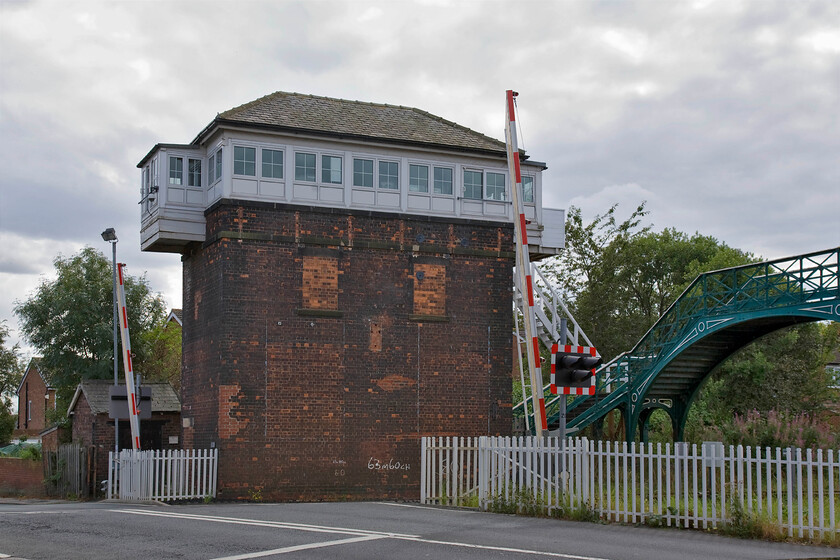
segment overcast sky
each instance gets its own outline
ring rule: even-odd
[[[156,142],[187,143],[220,112],[278,90],[417,107],[503,140],[505,89],[517,89],[524,146],[533,159],[546,162],[544,206],[564,208],[576,204],[588,219],[617,202],[628,211],[645,199],[655,228],[674,227],[689,234],[696,231],[769,259],[840,246],[840,1],[631,1],[493,2],[398,1],[378,2],[18,1],[0,0],[0,314],[18,338],[14,301],[24,300],[53,269],[52,260],[89,245],[111,255],[99,232],[114,226],[119,236],[118,255],[133,276],[146,272],[153,289],[162,292],[170,307],[181,307],[180,256],[139,252],[139,161]]]

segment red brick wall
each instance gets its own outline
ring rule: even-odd
[[[47,427],[45,417],[47,407],[54,408],[55,404],[54,390],[48,391],[46,386],[38,371],[36,366],[32,365],[27,370],[18,395],[18,426],[19,434],[30,436],[36,436]],[[27,398],[31,403],[30,419],[27,416]]]
[[[0,496],[45,497],[46,493],[43,483],[43,463],[39,461],[7,457],[0,457]]]
[[[184,324],[182,398],[184,419],[183,446],[220,447],[220,491],[222,498],[247,497],[258,488],[265,499],[419,497],[419,438],[424,435],[510,434],[512,227],[506,224],[460,221],[256,203],[221,201],[207,211],[207,242],[184,256]],[[337,289],[336,304],[323,305],[318,298]],[[418,282],[416,272],[423,269],[429,282]]]
[[[95,474],[96,480],[103,480],[107,478],[108,459],[109,452],[113,451],[115,446],[114,423],[105,413],[93,414],[83,393],[76,404],[72,418],[72,441],[92,449],[94,454],[93,464],[96,470]],[[151,419],[141,421],[140,428],[142,437],[144,425],[150,422],[161,425],[161,444],[160,449],[181,449],[180,432],[180,415],[176,413],[154,413]],[[131,448],[131,441],[129,435],[121,434],[121,448]],[[129,420],[122,420],[119,425],[122,433],[129,425]],[[169,444],[169,436],[179,436],[178,444]]]

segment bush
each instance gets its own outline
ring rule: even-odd
[[[4,403],[2,399],[0,399],[0,447],[6,446],[10,443],[12,434],[16,425],[15,417]]]
[[[791,415],[770,411],[764,414],[754,410],[742,416],[736,413],[731,423],[720,426],[723,436],[723,440],[731,444],[758,447],[796,447],[805,449],[834,448],[840,445],[840,435],[828,424],[815,419],[806,414]]]

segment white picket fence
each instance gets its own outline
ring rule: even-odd
[[[110,499],[133,500],[156,500],[165,501],[199,499],[216,496],[218,464],[218,449],[207,450],[158,450],[142,451],[122,450],[115,459],[114,452],[109,453],[109,470],[106,497]]]
[[[840,534],[840,451],[723,446],[719,443],[697,444],[643,444],[552,438],[545,439],[488,437],[468,438],[428,438],[423,438],[421,450],[421,501],[428,504],[475,505],[487,510],[495,503],[522,503],[526,497],[548,514],[559,508],[571,511],[579,508],[596,513],[601,519],[635,523],[649,522],[670,526],[708,528],[732,521],[733,514],[744,513],[779,526],[788,536],[830,538]]]

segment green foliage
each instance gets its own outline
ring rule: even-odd
[[[740,500],[732,498],[730,502],[728,520],[719,527],[720,533],[739,538],[747,538],[773,540],[777,541],[784,540],[784,533],[774,520],[770,519],[766,514],[761,515],[746,510]]]
[[[28,459],[34,461],[42,461],[42,456],[41,449],[40,445],[33,445],[29,446],[23,446],[20,451],[17,455],[18,458],[24,459]]]
[[[825,367],[828,349],[836,348],[838,343],[836,328],[816,323],[807,323],[771,333],[759,341],[744,348],[722,365],[705,389],[705,396],[713,410],[714,419],[720,421],[732,418],[732,412],[743,415],[755,410],[762,412],[775,411],[792,415],[803,414],[817,414],[825,410],[836,399],[836,393],[829,388],[832,381]]]
[[[5,342],[9,335],[9,331],[5,321],[0,321],[0,405],[4,404],[9,405],[10,399],[20,384],[24,371],[25,367],[19,353],[19,345],[16,344],[8,349]]]
[[[617,205],[612,206],[604,215],[597,215],[588,224],[583,221],[579,208],[570,207],[566,225],[566,250],[562,256],[550,259],[540,267],[566,298],[575,317],[596,345],[606,361],[633,347],[662,314],[699,273],[723,267],[752,262],[756,259],[751,255],[729,247],[712,237],[696,234],[690,236],[671,228],[655,233],[649,226],[641,227],[641,221],[648,213],[643,202],[621,224],[615,219]]]
[[[146,331],[142,336],[143,345],[146,350],[142,373],[145,381],[156,382],[168,382],[172,385],[176,392],[180,392],[182,337],[182,330],[180,326],[164,321],[154,326],[151,330]]]
[[[532,516],[536,516],[544,514],[547,510],[548,505],[543,495],[539,491],[535,494],[530,488],[519,488],[510,495],[507,493],[502,493],[491,496],[488,500],[487,510],[495,513],[516,514]]]
[[[0,448],[9,444],[16,424],[16,417],[11,411],[7,403],[0,401]]]
[[[0,456],[13,457],[23,459],[29,459],[35,461],[40,461],[42,458],[41,448],[40,444],[25,444],[21,440],[21,443],[8,446],[0,450]]]
[[[753,254],[730,247],[714,238],[696,233],[690,236],[673,228],[657,232],[641,223],[648,213],[643,202],[621,223],[616,218],[617,205],[586,223],[577,207],[569,208],[566,226],[566,252],[541,264],[544,275],[561,292],[575,317],[606,361],[632,348],[700,273],[758,262]],[[840,345],[840,325],[809,323],[772,333],[746,347],[721,365],[707,382],[689,412],[685,435],[690,440],[732,438],[731,442],[748,440],[750,435],[739,433],[756,422],[735,422],[734,412],[744,419],[755,409],[764,420],[771,411],[787,420],[807,418],[810,428],[799,433],[782,435],[792,441],[812,441],[826,430],[825,419],[837,402],[838,394],[824,366]],[[649,420],[649,441],[673,441],[670,417],[657,411]]]
[[[33,294],[24,302],[16,302],[15,313],[19,316],[23,332],[43,357],[43,364],[53,377],[49,382],[59,390],[59,396],[69,400],[75,387],[82,378],[111,378],[113,370],[113,338],[112,334],[113,308],[113,282],[111,261],[93,248],[87,247],[71,257],[58,256],[54,261],[56,280],[43,280]],[[142,373],[147,351],[142,341],[144,334],[162,321],[164,316],[164,303],[160,295],[152,292],[144,275],[138,279],[125,274],[126,302],[135,370]]]

